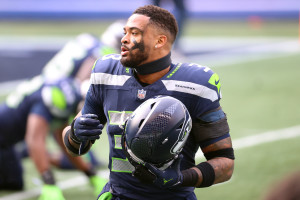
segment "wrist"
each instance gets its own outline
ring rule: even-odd
[[[85,175],[89,177],[97,175],[97,173],[95,169],[95,168],[92,167],[88,169],[89,170],[84,171]]]
[[[196,187],[199,183],[199,179],[200,181],[199,176],[200,178],[199,173],[196,169],[193,168],[188,169],[184,170],[181,172],[183,176],[183,178],[181,186],[186,187]]]
[[[43,184],[51,185],[55,185],[55,181],[54,176],[51,170],[47,170],[45,171],[41,174],[43,182],[45,183]]]
[[[75,134],[74,131],[74,124],[76,119],[74,119],[71,124],[71,128],[68,130],[70,139],[75,143],[78,144],[82,143],[81,142]]]
[[[71,130],[69,129],[66,133],[63,139],[64,144],[68,151],[72,153],[72,154],[76,156],[84,154],[88,152],[91,147],[93,143],[93,141],[89,141],[85,143],[82,150],[79,155],[79,151],[80,145],[82,143],[78,143],[73,140],[70,135],[71,134]]]
[[[203,162],[199,164],[195,167],[197,168],[201,171],[202,177],[202,181],[200,185],[197,185],[197,187],[208,187],[214,184],[215,178],[215,173],[214,169],[210,163],[207,162]]]

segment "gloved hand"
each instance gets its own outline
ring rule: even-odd
[[[149,184],[153,184],[153,183],[156,178],[156,177],[153,173],[149,171],[149,169],[142,165],[138,165],[134,167],[136,168],[135,169],[132,173],[133,176],[139,179],[142,183]]]
[[[42,190],[41,195],[40,195],[38,200],[65,200],[65,199],[62,192],[60,188],[59,189],[56,185],[44,184]]]
[[[94,189],[94,195],[97,196],[98,196],[108,181],[109,180],[100,177],[96,175],[94,176],[90,176],[89,179],[90,183]]]
[[[174,162],[173,164],[166,169],[162,171],[157,168],[154,166],[148,163],[145,163],[145,167],[147,167],[156,177],[156,178],[153,183],[157,186],[164,189],[173,187],[178,186],[182,183],[183,177],[182,172],[181,174],[180,167],[181,161],[183,157],[184,156],[180,155],[179,156]]]
[[[90,140],[94,141],[95,140],[100,138],[100,134],[102,133],[103,126],[98,119],[97,115],[93,114],[85,114],[81,116],[80,116],[74,120],[73,121],[71,127],[71,132],[70,136],[75,142],[80,143]]]

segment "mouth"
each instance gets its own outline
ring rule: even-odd
[[[129,49],[127,47],[123,46],[121,48],[121,54],[122,56],[126,56],[129,52]]]

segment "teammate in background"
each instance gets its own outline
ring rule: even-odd
[[[45,80],[54,80],[68,77],[75,78],[82,82],[89,79],[91,71],[91,67],[97,59],[105,55],[120,52],[119,48],[121,41],[123,31],[123,27],[125,23],[121,20],[118,20],[110,25],[104,32],[100,38],[91,34],[87,33],[80,34],[74,39],[70,41],[49,61],[43,69],[42,75]]]
[[[232,176],[234,165],[234,154],[226,116],[220,105],[221,94],[219,76],[209,68],[192,63],[183,63],[173,64],[171,60],[171,51],[178,29],[175,17],[168,11],[153,5],[146,5],[135,10],[128,20],[124,28],[124,37],[122,38],[121,55],[115,54],[104,56],[96,62],[93,68],[90,80],[91,85],[87,93],[84,106],[73,121],[71,125],[65,128],[63,134],[64,143],[69,153],[75,156],[84,153],[88,152],[95,140],[99,139],[104,124],[107,124],[107,131],[110,147],[110,157],[109,162],[110,176],[109,181],[99,195],[99,199],[187,199],[192,200],[197,199],[194,191],[195,187],[206,187],[229,180]],[[121,145],[122,126],[127,117],[144,101],[157,95],[164,95],[173,97],[181,101],[188,110],[192,119],[192,129],[181,154],[183,156],[182,160],[175,160],[174,164],[161,171],[153,167],[149,168],[142,173],[135,173],[136,169],[129,163]],[[195,164],[195,155],[200,147],[208,161]],[[155,175],[154,179],[149,185],[144,178],[150,173]],[[175,169],[179,166],[180,170]]]
[[[5,102],[0,105],[0,125],[1,129],[0,134],[0,189],[11,190],[18,190],[23,189],[24,182],[21,161],[14,149],[14,145],[24,139],[28,145],[29,154],[42,178],[44,183],[40,199],[46,200],[49,199],[64,199],[62,192],[55,184],[55,179],[51,169],[49,158],[46,147],[46,139],[49,132],[53,133],[57,140],[59,145],[63,147],[63,143],[61,139],[61,132],[67,123],[70,116],[77,112],[77,107],[82,98],[78,82],[74,79],[67,78],[61,79],[51,82],[45,82],[40,75],[20,84],[15,91],[8,96]],[[105,181],[96,176],[96,172],[90,164],[79,158],[69,157],[76,167],[85,173],[88,177],[95,190],[101,189],[101,182]],[[66,148],[60,148],[64,151]]]
[[[81,90],[84,98],[89,85],[89,80],[91,72],[92,67],[95,61],[99,58],[105,55],[120,52],[119,48],[121,43],[121,39],[123,36],[123,29],[125,21],[121,20],[117,20],[109,26],[103,33],[100,37],[87,33],[79,34],[75,39],[71,40],[47,63],[43,69],[42,76],[44,80],[51,81],[63,78],[75,78],[81,82]],[[70,169],[74,168],[66,156],[64,154],[51,157],[51,163],[56,166],[63,169]],[[97,161],[91,150],[88,156],[91,161],[96,165],[102,164],[98,161]]]
[[[1,125],[0,138],[0,189],[18,190],[23,188],[22,167],[19,158],[15,153],[14,144],[25,139],[28,144],[29,152],[42,176],[45,184],[40,199],[63,199],[61,190],[54,185],[55,181],[50,168],[50,162],[54,162],[46,151],[45,146],[46,133],[53,132],[59,144],[62,145],[61,136],[62,128],[65,127],[70,115],[68,108],[61,110],[66,104],[65,100],[71,97],[72,90],[68,91],[63,87],[59,87],[68,84],[56,85],[62,82],[88,82],[92,66],[96,59],[106,54],[116,52],[116,45],[121,41],[123,24],[120,26],[121,21],[117,21],[110,26],[104,33],[102,40],[90,34],[82,34],[69,42],[50,60],[44,68],[42,74],[25,83],[21,84],[15,92],[9,96],[6,103],[1,105],[0,112]],[[98,194],[104,180],[100,179],[95,176],[95,172],[90,163],[86,163],[81,159],[67,158],[63,155],[60,159],[55,161],[56,166],[66,168],[72,167],[68,161],[70,159],[75,166],[86,173],[90,178],[92,184]],[[52,96],[48,94],[47,98],[42,95],[42,91],[47,91],[51,90]],[[58,115],[65,113],[59,113],[67,111],[68,115],[62,118]],[[79,104],[74,98],[72,109]],[[85,90],[78,90],[82,92],[80,97],[85,97]],[[54,110],[51,110],[52,106],[54,106]],[[37,156],[39,152],[42,156]],[[78,91],[73,90],[74,94]],[[59,110],[55,109],[57,106]],[[14,128],[16,130],[10,131]]]

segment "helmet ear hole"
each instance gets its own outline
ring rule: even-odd
[[[155,102],[151,104],[150,107],[152,109],[156,103],[157,102]]]
[[[183,127],[184,123],[182,123],[176,128],[179,130],[181,130]]]
[[[139,124],[138,126],[140,129],[140,127],[143,123],[145,119],[142,119]]]

